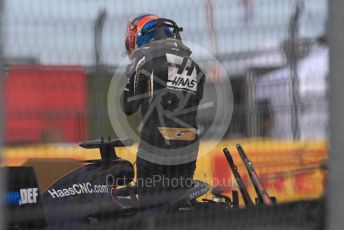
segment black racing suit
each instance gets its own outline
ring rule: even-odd
[[[155,176],[161,176],[160,180],[178,178],[185,180],[193,177],[199,144],[198,132],[196,118],[198,106],[203,94],[203,87],[205,79],[204,74],[199,67],[190,57],[191,51],[178,40],[174,39],[168,39],[151,42],[147,45],[140,48],[133,54],[132,61],[127,70],[128,81],[121,98],[123,109],[128,116],[135,113],[141,106],[142,120],[138,128],[139,129],[141,138],[137,155],[137,178],[142,180],[139,186],[143,189],[140,194],[154,190],[162,185],[144,186],[146,178],[152,178]],[[154,178],[159,181],[158,177]]]

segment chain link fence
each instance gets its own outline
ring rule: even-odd
[[[326,99],[320,84],[325,90],[326,60],[326,50],[319,54],[321,48],[326,49],[324,38],[326,17],[326,1],[321,0],[284,2],[286,1],[263,1],[259,3],[250,0],[222,1],[176,1],[172,3],[141,3],[134,1],[77,1],[69,2],[57,1],[31,2],[5,1],[3,19],[3,38],[4,56],[7,67],[6,75],[10,76],[19,68],[49,67],[53,71],[58,72],[78,65],[80,73],[86,76],[84,83],[76,82],[85,85],[79,91],[80,96],[85,98],[86,102],[80,102],[81,109],[70,117],[76,121],[74,126],[75,138],[63,138],[64,134],[49,135],[64,141],[81,140],[88,136],[95,137],[112,134],[107,117],[106,105],[107,89],[114,71],[125,59],[124,34],[127,18],[131,15],[143,12],[153,12],[168,18],[172,18],[184,28],[183,39],[207,50],[219,60],[226,73],[218,73],[215,64],[198,57],[207,69],[209,81],[216,85],[221,83],[217,79],[223,75],[231,79],[235,102],[233,120],[227,135],[246,137],[259,136],[288,139],[300,137],[307,140],[315,137],[310,134],[317,122],[322,124],[314,139],[326,137]],[[310,60],[312,56],[321,62],[320,70],[307,70],[308,65],[317,65]],[[48,116],[62,114],[68,109],[62,107],[56,111],[46,108]],[[322,111],[318,118],[311,115],[313,105]],[[54,83],[45,87],[41,81],[42,87],[54,91]],[[46,136],[47,130],[40,130],[40,136]],[[305,87],[314,88],[302,95]],[[209,123],[211,119],[205,116],[203,123]],[[35,80],[29,80],[28,87],[35,84]],[[270,95],[262,95],[262,91],[271,91]],[[313,119],[312,124],[306,121],[309,116]],[[23,112],[16,109],[15,113],[26,113],[21,105]],[[60,82],[68,88],[68,80],[64,83]],[[268,78],[267,73],[276,75]],[[312,77],[320,71],[319,77]],[[69,118],[59,118],[60,121]]]
[[[77,148],[77,143],[102,137],[125,138],[118,135],[109,116],[109,88],[116,92],[123,90],[121,85],[110,85],[114,78],[124,78],[125,66],[130,62],[125,53],[124,36],[129,16],[141,13],[152,13],[175,20],[178,25],[184,28],[181,39],[194,50],[193,57],[207,74],[203,100],[214,103],[221,114],[232,112],[230,124],[224,124],[216,120],[213,109],[206,110],[198,115],[200,133],[221,129],[228,125],[221,140],[211,134],[202,139],[200,153],[207,156],[198,160],[196,179],[229,178],[233,175],[222,168],[227,166],[221,152],[222,147],[243,143],[247,148],[260,176],[270,192],[282,203],[324,197],[325,166],[327,159],[328,117],[327,83],[329,74],[328,57],[328,45],[326,33],[327,13],[327,0],[258,0],[177,0],[173,1],[103,0],[1,0],[1,40],[0,49],[2,72],[1,94],[4,104],[0,117],[3,131],[0,136],[4,145],[2,159],[4,166],[20,166],[29,158],[73,158],[77,160],[89,160],[100,156],[95,152],[87,153]],[[287,226],[298,217],[287,218],[299,205],[293,203],[291,210],[285,207],[273,207],[278,211],[264,210],[260,213],[248,214],[237,226],[249,219],[260,221],[272,215],[279,216],[273,220]],[[323,216],[320,211],[309,214],[302,202],[299,211],[306,218],[296,220],[304,223],[291,229],[321,229],[322,221],[313,223],[316,215]],[[174,230],[175,223],[163,217],[153,224],[132,226],[145,229],[162,228],[161,221]],[[231,89],[231,98],[217,98],[217,89],[227,84]],[[220,214],[202,220],[197,216],[181,222],[186,225],[207,220],[218,220],[224,214]],[[120,121],[128,122],[132,128],[138,126],[141,117],[137,115]],[[315,205],[318,211],[323,201],[315,201],[305,205]],[[136,157],[122,152],[120,156],[128,157],[132,163]],[[219,142],[217,149],[209,149],[214,140]],[[259,229],[270,225],[267,221]],[[112,100],[119,101],[119,94]],[[225,191],[230,194],[232,187]],[[244,178],[248,184],[248,174]],[[173,216],[171,220],[181,218]],[[119,103],[111,106],[119,107]],[[254,188],[249,188],[251,194]]]

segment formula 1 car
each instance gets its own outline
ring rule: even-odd
[[[212,193],[216,199],[197,202],[196,199],[208,192],[211,187],[206,183],[195,179],[191,187],[182,189],[175,189],[163,195],[152,196],[152,203],[143,205],[137,197],[137,187],[133,184],[134,172],[133,165],[128,161],[117,157],[115,148],[132,145],[131,139],[109,139],[103,139],[84,142],[78,146],[88,149],[96,148],[100,150],[101,159],[81,161],[82,165],[70,168],[54,181],[49,182],[36,179],[38,174],[42,174],[39,164],[35,164],[31,167],[5,167],[0,170],[2,178],[6,179],[6,188],[2,199],[5,204],[5,216],[3,224],[10,229],[41,228],[67,223],[99,223],[106,219],[142,218],[148,216],[157,215],[178,210],[191,211],[198,208],[226,208],[239,207],[238,195],[233,191],[233,201],[218,188],[213,188]],[[246,165],[258,196],[257,204],[272,205],[272,200],[267,194],[254,171],[252,164],[248,159],[240,145],[237,145],[238,150]],[[246,207],[254,206],[238,173],[228,150],[224,148],[224,152],[239,186]],[[54,173],[54,168],[43,169],[43,174],[49,174]],[[45,183],[44,188],[41,186]]]

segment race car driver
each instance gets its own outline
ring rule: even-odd
[[[121,98],[122,107],[126,115],[132,115],[140,108],[142,116],[141,122],[138,128],[140,132],[140,143],[138,148],[136,165],[139,199],[143,201],[152,200],[152,195],[155,191],[160,197],[161,192],[175,188],[191,186],[193,175],[195,170],[199,144],[199,139],[196,118],[198,107],[203,94],[203,88],[205,77],[201,69],[190,57],[191,53],[190,49],[182,43],[179,32],[183,30],[174,21],[151,14],[144,14],[136,17],[129,21],[125,39],[125,47],[131,63],[127,67],[127,74],[128,81],[123,91]]]

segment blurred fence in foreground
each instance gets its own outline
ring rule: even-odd
[[[224,138],[247,137],[267,137],[281,139],[327,139],[327,102],[326,91],[328,70],[325,32],[326,12],[326,0],[290,1],[292,2],[263,0],[259,2],[248,0],[217,1],[209,0],[143,2],[130,0],[124,1],[66,1],[45,1],[3,0],[2,37],[3,58],[7,67],[4,72],[7,77],[5,81],[5,111],[7,111],[5,131],[5,139],[7,143],[73,142],[110,135],[115,136],[108,117],[107,102],[109,84],[116,69],[122,63],[127,63],[129,59],[122,55],[124,51],[124,35],[128,16],[136,13],[151,12],[174,20],[185,29],[181,37],[192,47],[194,57],[207,72],[207,82],[205,92],[205,99],[216,101],[211,92],[212,88],[223,84],[223,79],[229,79],[232,86],[234,109],[231,123]],[[200,127],[206,129],[213,121],[210,111],[200,112]],[[202,47],[220,63],[202,55],[197,47]],[[227,97],[218,102],[223,107],[229,107]],[[122,76],[124,71],[117,71],[117,78]],[[212,125],[222,126],[216,122]]]
[[[128,16],[136,13],[151,12],[174,20],[185,29],[182,38],[190,44],[196,58],[207,74],[205,93],[206,100],[213,100],[211,89],[223,85],[224,79],[229,80],[233,93],[233,116],[222,142],[210,151],[211,138],[202,141],[195,177],[223,187],[227,193],[231,192],[233,179],[221,153],[223,147],[234,148],[235,143],[242,143],[268,190],[280,202],[315,199],[324,196],[326,179],[327,141],[327,117],[328,47],[326,35],[327,0],[288,1],[282,0],[224,0],[128,1],[44,0],[31,1],[25,0],[3,0],[1,16],[1,64],[3,64],[4,88],[0,93],[4,96],[4,122],[4,134],[2,138],[6,145],[1,160],[3,165],[22,165],[27,158],[45,158],[58,161],[61,167],[66,161],[74,166],[81,164],[76,160],[99,159],[97,151],[84,151],[75,144],[86,139],[109,135],[116,137],[108,116],[107,103],[109,84],[115,72],[117,77],[123,77],[123,67],[121,63],[128,64],[128,59],[123,55],[124,45],[123,39]],[[323,229],[324,210],[321,201],[310,201],[259,209],[227,211],[164,216],[145,221],[135,220],[104,223],[94,227],[89,225],[80,227],[90,228],[153,229],[207,229],[211,228],[254,229]],[[119,155],[134,162],[137,144],[130,148],[120,150]],[[213,120],[207,113],[200,117],[200,128],[208,127]],[[198,52],[197,46],[203,47],[217,61],[205,59]],[[96,22],[106,9],[101,28],[96,28]],[[225,97],[217,106],[232,106]],[[42,178],[55,175],[45,172]],[[249,177],[242,171],[245,183]],[[135,126],[136,118],[129,118]],[[249,185],[249,192],[253,194],[253,188]],[[239,168],[243,168],[236,157]],[[117,85],[115,91],[122,91]]]

